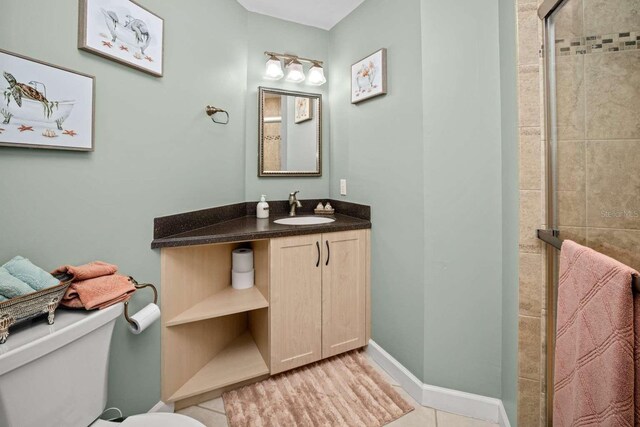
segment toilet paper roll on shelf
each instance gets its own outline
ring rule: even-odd
[[[232,269],[232,288],[239,290],[243,290],[251,288],[254,286],[254,269],[249,270],[251,271],[245,272],[238,272]]]
[[[232,270],[241,273],[245,273],[251,271],[254,267],[253,250],[249,248],[241,248],[235,249],[232,253]]]

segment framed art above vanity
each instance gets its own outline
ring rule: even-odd
[[[259,146],[258,177],[322,177],[322,96],[317,94],[289,91],[278,89],[259,87],[259,100],[258,104],[259,116]]]

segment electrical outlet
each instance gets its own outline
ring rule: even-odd
[[[341,179],[340,182],[340,193],[342,196],[346,196],[347,194],[347,183],[346,179]]]

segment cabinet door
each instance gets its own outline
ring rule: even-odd
[[[271,348],[271,375],[320,360],[322,355],[321,333],[322,323],[321,299],[322,295],[322,278],[321,235],[311,235],[272,239],[271,244],[271,276],[270,303],[271,319],[270,326]]]
[[[322,357],[325,358],[354,349],[366,346],[367,264],[367,230],[357,230],[344,232],[323,234],[323,289],[322,296],[323,300],[322,309]]]

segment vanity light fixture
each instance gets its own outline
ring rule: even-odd
[[[315,62],[314,62],[309,71],[308,76],[308,83],[311,85],[320,86],[326,83],[326,79],[324,75],[324,71],[321,65]]]
[[[295,83],[299,83],[303,82],[306,78],[304,72],[303,66],[296,58],[287,63],[287,70],[288,70],[286,78],[287,81]]]
[[[271,80],[277,80],[281,79],[284,75],[281,62],[276,56],[270,54],[270,57],[266,64],[265,74],[264,78]]]
[[[284,74],[281,61],[285,62],[287,73],[286,78],[287,82],[300,83],[307,80],[310,85],[320,86],[326,82],[322,65],[322,61],[308,58],[303,58],[296,55],[288,54],[281,54],[273,52],[264,52],[268,59],[266,65],[264,78],[271,80],[279,80],[284,77]],[[309,63],[311,66],[308,72],[308,76],[305,75],[303,63]]]

